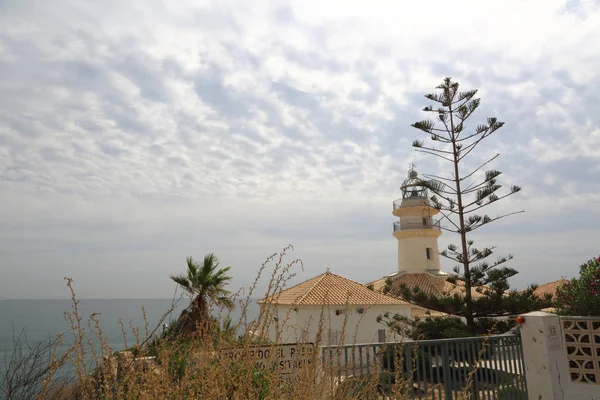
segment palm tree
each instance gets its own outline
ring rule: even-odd
[[[204,261],[200,264],[196,262],[190,257],[187,258],[187,270],[186,274],[171,275],[170,278],[184,289],[188,293],[193,297],[189,307],[182,312],[178,320],[178,332],[192,333],[200,329],[200,333],[204,334],[210,322],[209,315],[209,304],[212,303],[230,308],[233,308],[233,303],[229,296],[231,293],[224,288],[232,278],[227,274],[231,267],[219,268],[219,260],[212,252],[204,256]]]

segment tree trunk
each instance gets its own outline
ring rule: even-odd
[[[199,333],[200,337],[204,339],[208,332],[210,327],[210,323],[208,310],[208,306],[206,298],[204,295],[198,295],[194,302],[195,325],[194,327],[198,333]]]
[[[457,204],[460,228],[462,252],[462,259],[465,288],[465,301],[466,309],[465,316],[467,327],[471,333],[475,333],[475,325],[472,308],[471,280],[468,249],[467,244],[466,232],[464,220],[464,209],[462,201],[461,181],[459,171],[459,157],[456,139],[456,133],[454,123],[452,105],[448,106],[450,117],[451,141],[453,153],[454,175],[457,197]]]
[[[208,316],[208,305],[205,296],[197,295],[193,300],[190,307],[182,311],[177,321],[178,331],[181,334],[189,334],[198,333],[204,338],[210,323]]]

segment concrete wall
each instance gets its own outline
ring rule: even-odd
[[[557,315],[541,312],[535,312],[523,315],[525,321],[522,325],[521,332],[526,372],[527,386],[530,400],[600,400],[600,381],[595,384],[589,383],[573,382],[569,368],[565,337],[564,321]],[[569,342],[569,347],[574,346]],[[595,367],[600,369],[600,364]]]
[[[398,239],[398,270],[410,272],[424,272],[429,269],[440,270],[440,263],[437,236],[431,236],[430,232],[434,233],[436,231],[430,231],[424,230],[420,232],[408,232],[414,236],[408,236]],[[431,258],[429,261],[426,256],[426,248],[431,248]],[[419,233],[424,233],[424,236],[415,236]]]
[[[371,343],[378,342],[379,330],[384,329],[387,340],[391,340],[394,335],[382,324],[376,321],[376,317],[387,312],[393,315],[397,313],[410,318],[411,306],[407,305],[384,306],[380,305],[372,306],[341,306],[300,306],[294,307],[274,306],[277,310],[272,314],[277,316],[279,325],[272,318],[268,331],[270,340],[275,340],[277,330],[281,332],[280,343],[293,343],[303,341],[315,342],[320,328],[322,333],[322,341],[319,345],[365,343]],[[288,315],[286,324],[282,325],[286,315]],[[363,309],[362,313],[358,309]]]
[[[266,325],[265,330],[269,340],[284,343],[294,343],[298,342],[297,337],[300,337],[301,333],[298,328],[297,317],[297,313],[293,311],[290,307],[280,306],[273,304],[269,305],[261,305],[261,314]],[[257,334],[262,330],[259,328],[256,332]]]

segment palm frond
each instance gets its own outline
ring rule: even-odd
[[[187,274],[189,281],[193,281],[195,276],[197,275],[197,266],[195,262],[192,257],[188,257],[186,258],[187,268]]]
[[[209,253],[207,254],[206,254],[203,260],[202,268],[202,272],[208,275],[208,274],[213,272],[217,269],[219,265],[219,261],[217,256],[213,253]]]
[[[236,308],[233,302],[229,297],[225,296],[219,296],[215,298],[215,303],[226,307],[230,309]]]
[[[183,287],[187,292],[192,293],[194,292],[189,279],[184,275],[182,274],[178,274],[180,275],[171,275],[170,278],[179,285]]]

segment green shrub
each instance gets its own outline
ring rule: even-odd
[[[431,368],[431,359],[429,355],[424,352],[421,348],[412,348],[407,344],[402,345],[387,345],[382,355],[382,366],[383,370],[395,374],[396,369],[396,365],[402,365],[402,376],[408,376],[421,377],[421,378],[429,376]],[[395,354],[395,358],[394,360],[393,354]]]
[[[600,316],[600,257],[593,258],[580,266],[580,277],[573,279],[557,289],[557,297],[556,304],[559,314],[577,316]]]
[[[257,395],[256,399],[263,400],[267,398],[269,391],[270,382],[268,378],[268,373],[263,370],[254,369],[252,377],[252,385],[256,391],[256,395]]]
[[[528,400],[528,394],[525,392],[516,388],[508,387],[504,388],[503,388],[498,391],[498,400]]]

